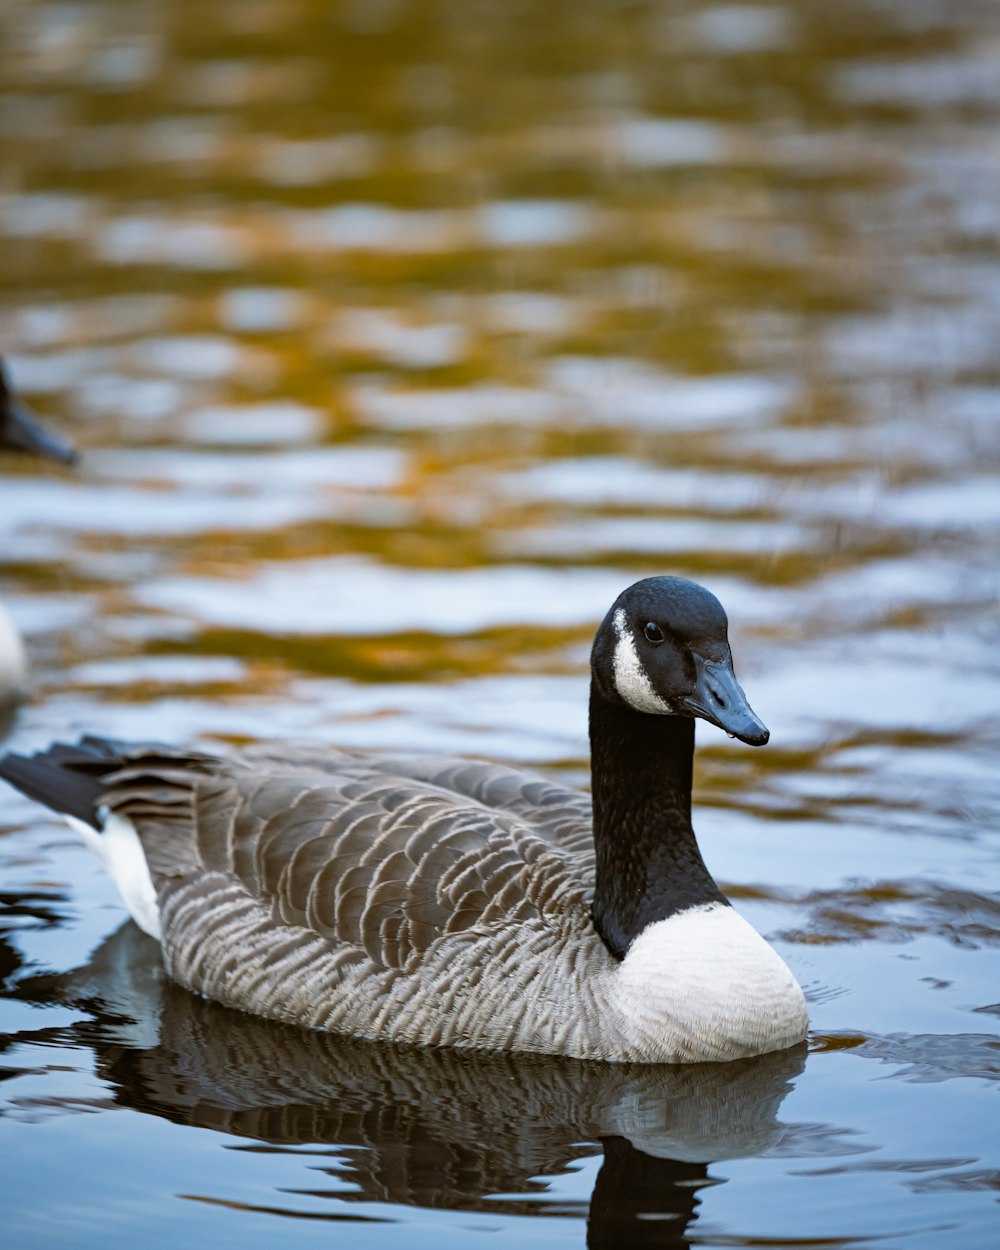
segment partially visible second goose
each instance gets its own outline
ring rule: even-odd
[[[590,711],[593,796],[506,766],[461,759],[383,757],[327,750],[256,747],[227,758],[153,745],[127,745],[94,738],[0,761],[0,773],[25,793],[66,815],[103,859],[140,927],[160,940],[167,972],[180,984],[225,1004],[269,1017],[350,1035],[408,1043],[561,1054],[591,1059],[649,1062],[725,1060],[779,1050],[802,1040],[808,1025],[803,993],[779,955],[731,908],[701,858],[690,819],[694,718],[700,716],[753,746],[765,744],[769,732],[751,710],[733,672],[725,611],[711,592],[685,579],[655,576],[622,592],[598,630],[593,647]]]
[[[76,463],[78,454],[72,445],[44,428],[29,407],[17,398],[10,386],[2,359],[0,359],[0,449],[14,450],[42,456],[69,465]]]
[[[2,359],[0,359],[0,451],[11,450],[38,455],[71,465],[77,460],[77,453],[71,446],[45,429],[27,406],[17,399],[9,385]],[[27,687],[27,662],[22,642],[12,622],[0,602],[0,718],[25,696]]]

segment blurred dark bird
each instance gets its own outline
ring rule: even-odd
[[[28,406],[17,398],[10,386],[2,358],[0,358],[0,449],[13,450],[52,459],[67,465],[74,465],[78,460],[78,452],[70,443],[47,430]]]
[[[79,454],[70,443],[45,429],[31,409],[13,394],[3,363],[0,357],[0,451],[10,450],[54,460],[65,465],[75,465]],[[0,737],[9,723],[12,711],[26,695],[28,667],[23,644],[14,625],[0,603]]]

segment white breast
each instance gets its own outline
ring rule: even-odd
[[[717,902],[694,907],[648,926],[635,940],[617,971],[614,1004],[623,1030],[648,1059],[669,1062],[725,1060],[781,1049],[799,1042],[806,1034],[808,1019],[803,993],[785,962],[731,906]]]

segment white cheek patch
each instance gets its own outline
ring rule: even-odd
[[[636,650],[634,638],[627,624],[624,608],[618,608],[613,619],[617,640],[613,660],[613,668],[615,687],[625,702],[638,711],[657,714],[671,714],[674,710],[670,703],[656,694]]]

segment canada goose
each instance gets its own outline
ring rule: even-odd
[[[75,463],[78,454],[70,445],[44,429],[29,408],[16,398],[9,385],[3,363],[0,358],[0,448],[35,454],[69,464]],[[14,625],[0,603],[0,722],[5,723],[12,707],[26,696],[28,670],[24,647]]]
[[[803,1039],[808,1019],[801,989],[780,957],[731,907],[702,862],[690,816],[695,717],[701,717],[755,746],[769,737],[734,676],[724,608],[708,590],[686,579],[664,576],[642,580],[621,593],[597,631],[591,659],[592,796],[511,767],[463,759],[382,756],[306,748],[254,747],[226,758],[152,744],[130,745],[94,738],[0,761],[0,774],[28,795],[64,814],[103,859],[139,926],[160,940],[167,972],[181,985],[227,1005],[265,1016],[344,1034],[406,1043],[559,1054],[581,1058],[646,1062],[726,1060],[779,1050]]]

